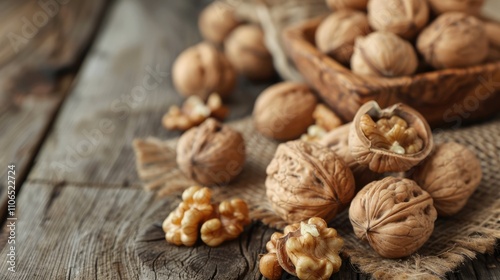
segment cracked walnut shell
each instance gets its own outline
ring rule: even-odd
[[[432,135],[430,128],[424,117],[415,110],[408,106],[400,103],[382,110],[375,101],[370,101],[361,106],[354,118],[349,135],[349,147],[352,155],[355,160],[362,165],[367,165],[369,169],[377,173],[392,172],[402,172],[408,170],[422,161],[428,156],[434,147]]]
[[[368,242],[373,249],[380,255],[387,258],[399,258],[408,256],[417,251],[429,238],[433,231],[437,213],[430,195],[422,189],[412,180],[392,177],[387,177],[379,181],[372,182],[361,190],[352,201],[349,211],[349,218],[357,237]]]
[[[216,47],[206,42],[202,42],[187,49],[178,56],[173,65],[172,72],[172,77],[174,85],[177,91],[186,97],[196,95],[205,101],[212,92],[217,92],[223,98],[229,96],[233,89],[236,83],[236,72],[224,55],[224,54],[218,51]]]
[[[269,87],[263,91],[257,99],[253,111],[253,119],[255,127],[261,134],[269,138],[283,141],[295,139],[301,136],[314,121],[313,116],[317,103],[317,99],[308,86],[304,84],[295,82],[282,82]]]
[[[425,27],[429,19],[429,8],[426,0],[407,0],[403,1],[399,0],[370,0],[368,4],[368,19],[372,28],[376,30],[391,32],[406,39],[413,39],[423,27]]]
[[[489,42],[487,34],[482,22],[474,17],[463,13],[456,12],[444,13],[422,31],[417,40],[417,48],[424,58],[427,63],[438,69],[448,68],[465,67],[479,64],[483,62],[488,55],[489,47]]]
[[[267,168],[266,193],[268,199],[276,214],[289,223],[299,222],[315,216],[330,221],[348,205],[354,195],[354,179],[351,171],[340,157],[329,149],[317,144],[298,140],[285,143],[279,145],[273,159]]]
[[[227,184],[239,174],[243,168],[245,160],[245,144],[242,135],[238,132],[227,126],[220,123],[214,119],[208,119],[199,126],[192,128],[183,134],[180,138],[177,145],[177,163],[181,171],[190,178],[204,185],[210,185]]]
[[[234,199],[222,202],[216,207],[215,218],[209,220],[204,223],[201,228],[201,238],[204,243],[212,247],[217,246],[227,240],[231,240],[237,238],[243,231],[245,226],[250,223],[249,212],[247,204],[242,199]]]
[[[343,64],[349,64],[353,51],[355,40],[358,36],[364,36],[371,32],[366,14],[360,11],[348,10],[343,10],[333,13],[324,19],[318,27],[315,36],[316,45],[321,52],[325,53],[333,58]]]
[[[213,207],[210,202],[211,198],[211,191],[207,188],[202,188],[197,186],[193,186],[185,190],[182,195],[182,201],[176,209],[170,213],[164,221],[162,225],[167,242],[177,245],[193,246],[196,242],[198,238],[198,234],[201,224],[210,218],[214,211]]]
[[[327,224],[322,218],[314,217],[305,222],[301,222],[285,227],[284,235],[280,233],[274,233],[266,246],[269,252],[261,258],[259,265],[261,273],[266,277],[277,280],[281,273],[277,268],[276,263],[287,272],[301,279],[329,279],[332,274],[338,272],[342,263],[339,253],[344,243],[342,238],[338,235],[336,230],[332,228],[328,228]]]
[[[474,153],[461,144],[450,142],[437,145],[436,150],[420,165],[416,169],[412,177],[422,188],[430,194],[434,201],[434,205],[437,211],[440,216],[449,216],[457,213],[463,208],[472,194],[477,188],[481,181],[482,174],[480,162]]]
[[[353,73],[361,75],[384,77],[392,77],[407,76],[412,74],[417,70],[418,62],[416,52],[411,44],[393,33],[381,31],[377,31],[370,34],[365,37],[358,37],[355,42],[354,51],[351,60],[351,68]]]

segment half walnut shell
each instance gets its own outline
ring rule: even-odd
[[[385,109],[381,109],[376,101],[370,101],[363,105],[358,111],[353,121],[349,134],[349,148],[353,157],[359,164],[368,166],[370,170],[378,173],[391,172],[403,172],[408,170],[422,161],[429,155],[434,146],[431,130],[428,123],[422,115],[414,109],[406,105],[399,103]]]

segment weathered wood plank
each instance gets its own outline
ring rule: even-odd
[[[6,166],[11,163],[16,164],[16,183],[19,188],[27,174],[28,169],[43,138],[70,86],[82,56],[90,43],[105,9],[106,1],[71,1],[62,5],[55,1],[18,1],[10,0],[1,2],[0,7],[0,130],[2,135],[0,139],[1,152],[0,157],[0,209],[5,209],[7,176]]]
[[[140,1],[125,1],[117,1],[108,22],[86,60],[80,74],[79,80],[63,108],[54,129],[45,143],[34,168],[30,175],[30,180],[40,180],[124,184],[139,183],[135,170],[134,159],[131,143],[134,138],[152,135],[163,138],[178,136],[178,132],[167,132],[161,126],[161,118],[171,104],[179,104],[182,100],[173,88],[169,72],[172,64],[177,55],[187,47],[200,41],[196,26],[196,17],[202,6],[196,1],[176,0],[167,2],[154,0]],[[254,99],[265,85],[246,85],[239,89],[229,103],[232,109],[231,118],[238,118],[250,113]]]

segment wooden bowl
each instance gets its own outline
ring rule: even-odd
[[[319,18],[288,28],[284,33],[285,49],[309,85],[316,89],[327,104],[346,121],[351,121],[361,105],[370,100],[376,100],[382,108],[401,102],[414,108],[424,115],[432,126],[458,126],[463,123],[486,118],[500,111],[500,61],[485,64],[466,68],[437,70],[431,72],[419,73],[412,76],[393,78],[387,78],[363,76],[356,75],[347,68],[330,57],[320,52],[316,47],[314,38],[316,29],[323,18]]]

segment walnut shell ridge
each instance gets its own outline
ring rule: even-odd
[[[327,221],[331,220],[349,204],[355,192],[354,179],[351,171],[341,158],[328,148],[317,144],[298,140],[280,144],[273,159],[267,168],[266,189],[266,195],[275,213],[288,223],[294,223],[306,220],[312,217],[321,217]]]
[[[240,133],[227,126],[220,123],[214,119],[208,119],[198,127],[192,128],[182,135],[177,145],[177,163],[181,171],[190,178],[204,185],[208,186],[212,185],[227,184],[239,174],[243,168],[246,156],[244,139]]]
[[[434,205],[437,211],[440,216],[449,216],[457,213],[465,206],[469,198],[479,185],[481,181],[482,175],[480,161],[473,152],[461,144],[451,142],[441,144],[437,146],[433,154],[426,159],[423,164],[418,166],[411,177],[426,191],[430,194],[434,201]]]
[[[433,231],[437,213],[430,195],[424,191],[412,180],[392,177],[387,177],[379,181],[372,182],[360,191],[353,200],[349,209],[349,217],[355,233],[358,238],[369,242],[370,246],[380,255],[387,258],[398,258],[408,256],[418,250],[429,238]]]

